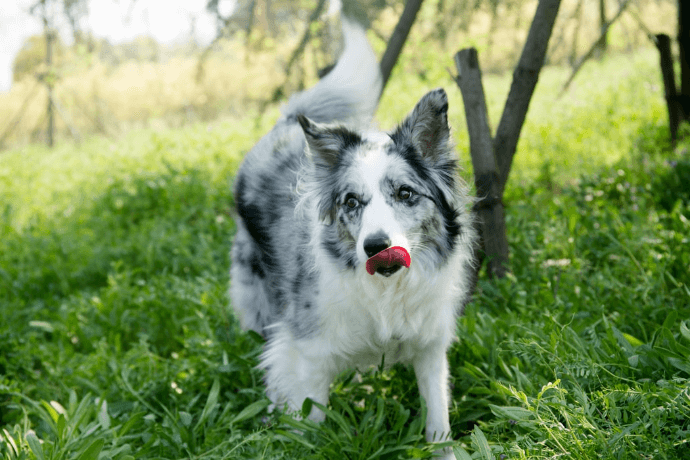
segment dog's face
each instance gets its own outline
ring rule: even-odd
[[[305,133],[314,166],[315,186],[319,199],[318,206],[319,216],[325,224],[321,244],[328,254],[349,269],[363,270],[368,259],[389,247],[399,246],[409,253],[412,264],[421,262],[434,263],[443,262],[450,252],[460,231],[453,197],[456,192],[456,167],[449,141],[449,130],[447,120],[447,98],[444,90],[435,90],[424,96],[405,120],[392,134],[359,134],[344,128],[316,124],[302,116],[298,119]],[[402,264],[392,261],[377,267],[376,274],[387,277],[400,272]]]

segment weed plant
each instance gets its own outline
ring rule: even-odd
[[[118,141],[98,139],[49,151],[41,147],[27,147],[0,155],[0,456],[4,459],[88,459],[177,458],[366,459],[431,458],[434,448],[423,441],[424,409],[410,368],[362,369],[342,374],[333,385],[325,422],[320,425],[278,412],[269,413],[257,364],[263,341],[255,334],[241,331],[227,301],[229,249],[234,230],[231,182],[241,157],[275,120],[278,112],[234,124],[198,125],[175,131],[139,130]],[[635,58],[616,83],[574,89],[557,108],[547,106],[564,78],[556,71],[545,74],[525,127],[505,200],[513,275],[501,280],[481,279],[474,299],[458,322],[458,341],[450,351],[452,383],[451,421],[456,440],[451,445],[458,459],[581,459],[690,459],[690,194],[690,143],[686,140],[674,150],[668,145],[661,90],[652,86],[650,57]],[[384,126],[410,109],[406,95],[444,84],[441,76],[428,81],[395,75],[379,114]],[[450,114],[463,163],[467,156],[461,105]],[[624,58],[593,65],[592,74],[620,68]],[[504,101],[501,91],[489,93],[489,101]]]

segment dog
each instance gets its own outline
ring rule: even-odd
[[[330,384],[342,370],[380,364],[404,363],[413,365],[420,393],[427,405],[426,438],[431,442],[451,439],[448,411],[449,399],[447,349],[455,338],[457,318],[471,291],[474,246],[477,242],[471,211],[472,200],[458,173],[447,120],[448,102],[444,89],[436,89],[423,96],[402,123],[389,134],[369,128],[381,89],[381,73],[362,27],[343,16],[344,51],[334,69],[310,89],[292,96],[275,127],[248,152],[236,176],[234,194],[238,219],[231,255],[231,302],[244,328],[259,332],[267,339],[259,367],[265,370],[266,393],[275,406],[298,411],[307,397],[325,406],[328,402]],[[308,417],[318,421],[324,420],[324,413],[314,405]],[[452,454],[447,450],[441,453],[451,459]]]

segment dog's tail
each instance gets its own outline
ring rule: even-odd
[[[334,68],[313,87],[290,98],[284,113],[287,117],[302,114],[315,121],[324,123],[338,121],[360,124],[366,124],[371,120],[377,106],[382,87],[382,77],[377,59],[367,39],[365,30],[359,23],[342,15],[341,20],[345,45],[343,52]]]

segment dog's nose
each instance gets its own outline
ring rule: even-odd
[[[391,244],[391,240],[384,232],[379,232],[366,238],[364,242],[364,250],[368,257],[371,257],[380,252],[388,248]]]

